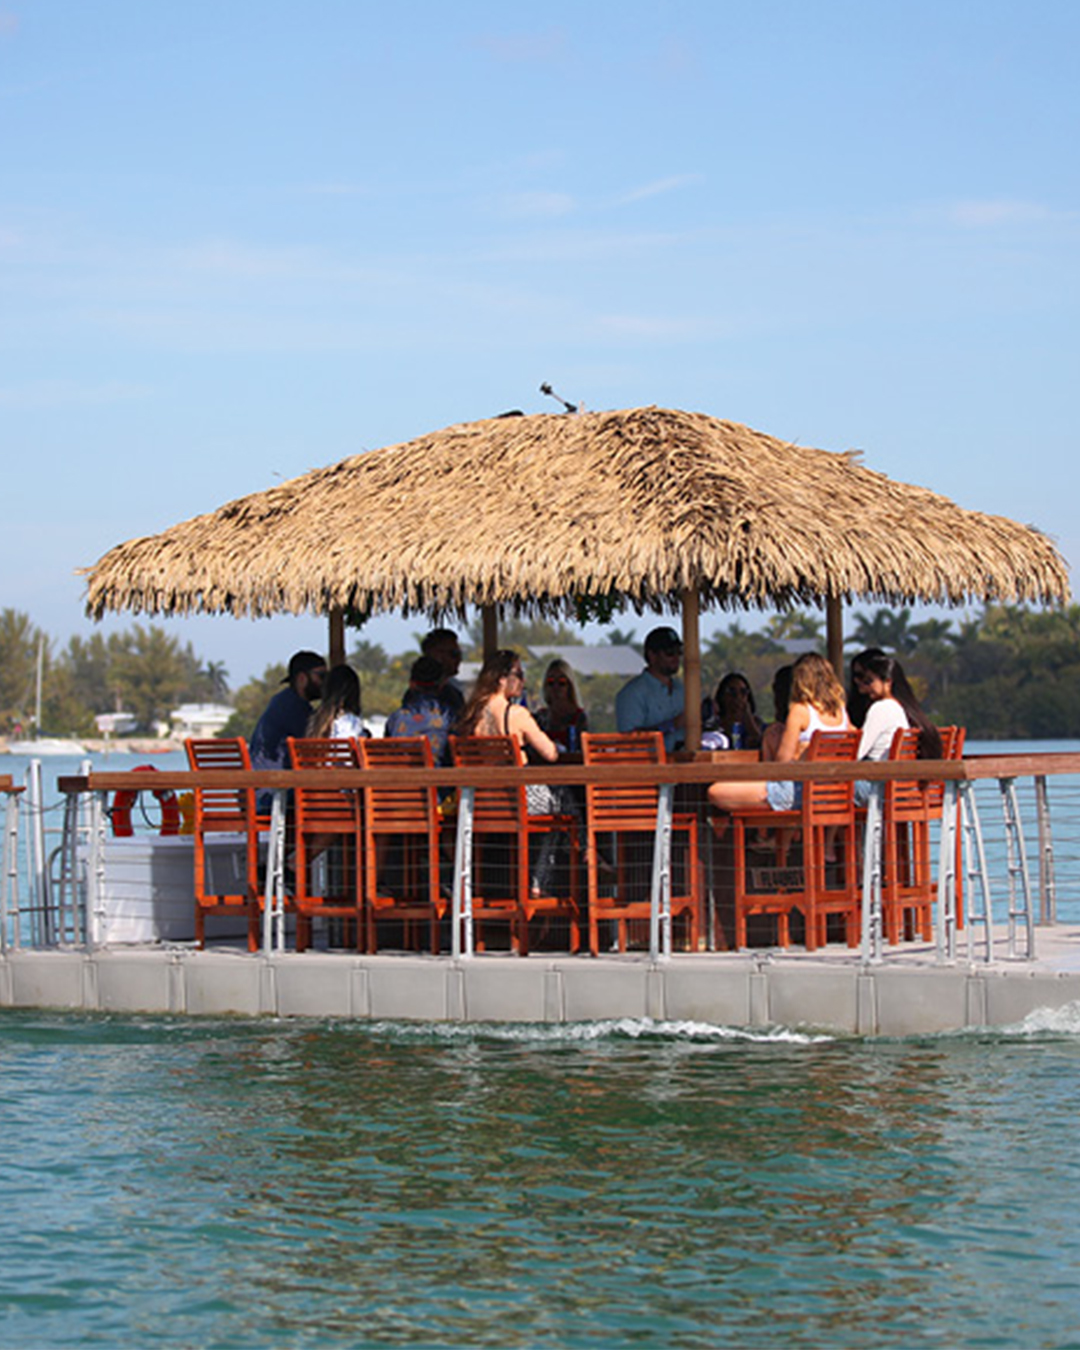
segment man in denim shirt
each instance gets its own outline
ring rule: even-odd
[[[682,641],[673,627],[654,628],[646,637],[644,649],[646,668],[619,691],[615,702],[616,724],[619,731],[658,730],[663,733],[666,751],[670,753],[683,741],[684,715],[684,687],[677,674],[682,658]]]

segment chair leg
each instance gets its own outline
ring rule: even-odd
[[[587,835],[587,858],[586,862],[587,880],[588,926],[588,943],[591,956],[597,957],[599,942],[598,911],[599,900],[598,895],[598,870],[597,855],[598,841],[595,833],[591,829]]]

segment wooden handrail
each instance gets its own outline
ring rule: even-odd
[[[190,790],[209,783],[218,788],[292,789],[309,787],[349,789],[391,786],[405,779],[413,785],[496,787],[522,783],[639,785],[643,783],[706,784],[718,781],[903,780],[969,781],[1080,773],[1080,754],[1024,754],[1014,755],[980,755],[958,760],[887,761],[762,763],[733,762],[595,765],[544,764],[521,767],[339,770],[248,770],[158,771],[151,775],[136,771],[93,771],[86,775],[60,777],[57,785],[62,793],[132,790]]]

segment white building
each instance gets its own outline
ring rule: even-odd
[[[172,726],[171,734],[178,739],[214,737],[219,734],[233,714],[234,710],[230,705],[207,703],[190,703],[181,705],[170,714]]]

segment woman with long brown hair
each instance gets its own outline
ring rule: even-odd
[[[515,701],[524,691],[524,672],[520,656],[512,649],[501,649],[486,659],[455,729],[457,736],[507,735],[516,737],[529,755],[546,762],[555,762],[559,756],[558,746],[539,726],[529,710]],[[530,815],[563,814],[581,815],[571,790],[537,783],[526,785],[526,804]],[[546,893],[560,847],[561,836],[549,835],[541,851],[532,880],[533,894]]]
[[[501,649],[485,659],[474,687],[455,728],[458,736],[487,735],[514,735],[534,757],[553,763],[558,757],[558,746],[539,726],[529,710],[517,702],[524,690],[524,672],[521,657],[512,649]]]
[[[818,653],[808,653],[798,659],[793,668],[790,705],[775,762],[791,762],[803,757],[815,730],[843,730],[849,727],[845,692],[830,663]],[[721,811],[767,806],[775,810],[794,810],[801,802],[801,783],[771,781],[767,782],[717,782],[708,789],[709,803]]]
[[[306,736],[318,738],[326,737],[335,738],[366,737],[368,733],[362,722],[361,709],[361,688],[359,678],[353,669],[347,665],[337,665],[330,670],[324,681],[320,705],[309,718]]]

